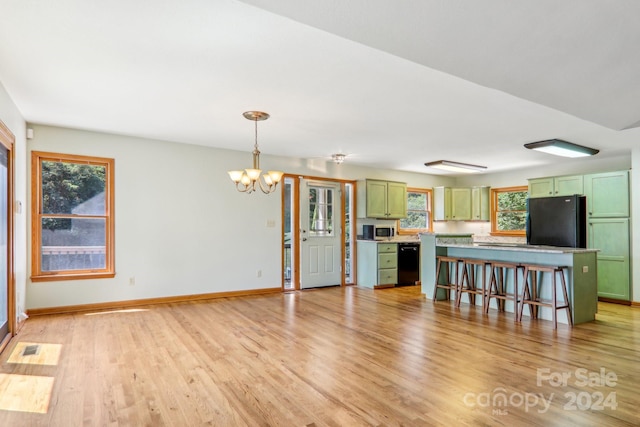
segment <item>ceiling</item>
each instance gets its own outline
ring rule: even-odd
[[[572,161],[523,148],[524,143],[556,137],[599,149],[599,157],[625,155],[640,138],[640,24],[640,1],[546,0],[519,2],[504,0],[406,0],[399,2],[380,0],[246,0],[114,0],[107,2],[79,0],[0,0],[0,81],[28,122],[210,146],[250,152],[253,144],[253,124],[242,117],[244,110],[266,110],[272,117],[258,126],[260,149],[265,154],[303,158],[330,158],[332,153],[347,153],[347,162],[374,167],[438,174],[423,163],[443,159],[488,166],[487,173]]]

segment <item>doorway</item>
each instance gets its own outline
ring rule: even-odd
[[[13,152],[14,136],[0,120],[0,240],[0,352],[6,346],[14,331],[14,323],[15,301],[13,295]]]
[[[355,183],[350,181],[298,176],[285,176],[283,190],[283,290],[293,290],[352,284],[353,278],[352,236],[355,236],[352,218]]]

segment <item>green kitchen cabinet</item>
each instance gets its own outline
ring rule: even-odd
[[[624,171],[610,172],[584,175],[584,185],[585,189],[584,193],[587,197],[587,213],[589,218],[624,218],[630,216],[629,179],[629,171]]]
[[[471,200],[472,206],[471,219],[473,220],[490,221],[490,187],[483,186],[481,187],[472,187],[471,192]]]
[[[439,221],[446,221],[453,220],[457,221],[480,220],[488,221],[490,218],[490,187],[436,187],[433,189],[434,209],[434,220]]]
[[[599,297],[626,301],[630,300],[630,230],[628,218],[594,218],[588,220],[588,247],[598,249],[597,260],[597,284]]]
[[[452,209],[451,206],[451,188],[447,187],[433,187],[434,211],[434,220],[439,221],[451,220]]]
[[[360,182],[358,188],[358,217],[363,218],[392,219],[401,219],[407,217],[407,188],[406,183],[398,182],[367,179],[365,182]]]
[[[357,277],[358,285],[375,289],[395,286],[398,281],[398,267],[397,263],[398,253],[398,243],[383,243],[372,241],[357,240],[357,265],[358,273]]]
[[[471,220],[471,188],[451,188],[451,220]]]
[[[542,197],[578,194],[585,195],[587,204],[588,240],[587,246],[591,249],[599,249],[597,256],[598,297],[626,301],[630,300],[631,275],[630,256],[631,250],[629,232],[630,201],[629,170],[611,172],[555,177],[546,177],[529,180],[529,197]]]
[[[528,189],[529,197],[533,198],[540,197],[549,197],[553,195],[554,189],[553,177],[548,177],[546,178],[542,178],[530,179],[528,182]]]
[[[471,220],[471,188],[461,188],[439,187],[434,187],[434,220],[438,221],[447,220]]]
[[[577,194],[584,194],[584,181],[582,175],[573,175],[571,176],[548,177],[532,179],[529,180],[529,197],[533,198],[542,197],[561,196]]]

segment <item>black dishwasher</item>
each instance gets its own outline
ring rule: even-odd
[[[416,285],[420,280],[420,243],[398,243],[398,286]]]

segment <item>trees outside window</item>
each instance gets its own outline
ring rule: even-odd
[[[524,186],[517,187],[491,188],[491,195],[492,203],[491,216],[492,234],[505,235],[521,236],[525,235],[527,207],[528,188]]]
[[[113,175],[114,163],[112,159],[52,153],[32,152],[32,204],[33,208],[32,223],[33,246],[32,251],[32,277],[33,281],[105,277],[114,277],[114,258]]]
[[[399,234],[415,234],[419,232],[432,231],[432,191],[429,189],[408,188],[407,191],[407,217],[397,221],[397,229]]]

